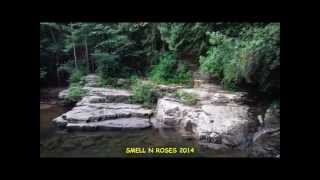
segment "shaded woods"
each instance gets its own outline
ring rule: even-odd
[[[224,87],[230,90],[244,89],[261,93],[278,101],[280,94],[280,24],[276,23],[158,23],[139,22],[135,23],[43,23],[40,26],[40,86],[65,86],[79,81],[81,77],[90,73],[96,73],[100,75],[102,84],[112,84],[112,78],[122,78],[141,77],[149,79],[155,82],[171,84],[183,84],[190,83],[197,72],[202,73],[219,80]]]

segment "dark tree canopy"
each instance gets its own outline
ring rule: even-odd
[[[191,80],[193,72],[198,71],[218,78],[225,87],[234,90],[244,87],[251,87],[257,91],[269,94],[279,94],[280,86],[280,23],[227,23],[222,22],[210,23],[161,23],[137,22],[135,23],[40,23],[40,79],[43,85],[64,83],[75,74],[80,76],[90,73],[97,73],[106,79],[111,78],[139,76],[163,83],[185,83]]]

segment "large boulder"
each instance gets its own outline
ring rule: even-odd
[[[157,126],[163,128],[171,128],[178,127],[182,124],[181,123],[185,118],[188,113],[190,114],[194,109],[194,108],[186,106],[181,103],[175,99],[173,98],[165,97],[158,100],[157,108],[156,112]]]
[[[249,154],[250,156],[259,157],[280,157],[280,108],[270,107],[266,111],[262,126],[259,131],[257,131],[254,135],[252,139],[252,144],[249,149]]]
[[[199,126],[196,127],[196,131],[201,139],[205,139],[209,141],[213,142],[217,144],[224,144],[232,146],[237,146],[247,141],[248,133],[248,128],[250,121],[248,117],[248,107],[244,106],[236,105],[217,105],[210,104],[206,105],[202,105],[201,109],[203,113],[201,114],[200,118],[193,122]]]
[[[230,102],[225,104],[203,104],[197,107],[189,106],[185,105],[173,98],[164,97],[164,98],[158,100],[157,110],[156,111],[157,127],[172,128],[178,129],[180,132],[187,131],[192,132],[195,138],[197,138],[204,142],[216,144],[223,144],[229,147],[233,147],[238,146],[246,141],[247,142],[248,126],[251,122],[248,117],[248,107],[242,105],[238,105]]]

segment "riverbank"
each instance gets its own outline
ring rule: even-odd
[[[90,156],[123,157],[128,155],[124,153],[127,148],[170,147],[189,147],[197,149],[196,152],[188,155],[190,157],[220,157],[220,154],[225,154],[225,157],[236,157],[265,156],[270,157],[279,156],[280,150],[280,120],[275,110],[270,109],[265,113],[267,106],[259,106],[248,97],[245,92],[228,92],[213,84],[204,84],[195,88],[188,88],[180,87],[169,93],[164,93],[163,97],[159,97],[156,109],[146,109],[138,104],[130,104],[132,93],[128,90],[86,86],[82,87],[88,93],[72,108],[68,109],[59,105],[56,100],[58,89],[46,91],[47,101],[40,106],[41,115],[40,146],[41,156]],[[186,93],[195,97],[195,104],[186,104],[183,100]],[[59,98],[68,98],[68,90],[64,90],[59,93]],[[91,82],[94,75],[90,75],[87,84],[96,84]],[[154,156],[154,154],[145,154],[137,155],[132,156]],[[52,127],[52,120],[59,127]],[[254,155],[250,153],[252,145],[254,149]],[[181,97],[174,94],[185,94]],[[269,146],[270,141],[275,144]],[[268,146],[266,152],[264,145]],[[90,131],[88,132],[76,132],[78,131]],[[178,158],[182,154],[176,154]],[[96,148],[86,148],[91,146]]]

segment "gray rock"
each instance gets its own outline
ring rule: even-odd
[[[99,78],[98,76],[94,74],[89,74],[91,75],[88,75],[83,78],[85,83],[85,85],[83,86],[88,87],[98,87],[98,83],[97,83]]]
[[[97,122],[85,123],[68,123],[66,126],[67,129],[72,130],[89,130],[87,131],[94,130],[120,130],[139,129],[143,129],[151,127],[151,122],[150,124],[149,119],[141,118],[120,118],[118,119],[106,121]]]
[[[114,102],[112,103],[119,102],[129,102],[129,99],[132,95],[132,93],[126,90],[122,90],[109,88],[89,87],[85,87],[82,89],[87,90],[88,97],[89,96],[97,96],[105,98],[105,102]]]
[[[248,126],[251,122],[248,116],[248,106],[239,105],[232,103],[228,103],[223,105],[209,104],[204,104],[200,108],[188,106],[178,102],[172,98],[165,97],[158,100],[158,103],[156,113],[156,118],[161,127],[171,127],[187,129],[192,129],[194,136],[202,141],[207,142],[218,144],[224,143],[230,146],[237,146],[246,141],[248,133]],[[189,125],[192,124],[192,127]]]
[[[249,152],[250,156],[257,157],[280,157],[280,111],[277,109],[271,107],[266,111],[264,125],[261,129],[254,134],[252,140],[252,144],[249,148]]]
[[[98,76],[94,75],[89,75],[83,78],[83,79],[87,84],[82,88],[87,91],[87,95],[80,100],[73,109],[65,113],[53,120],[56,125],[60,127],[64,127],[70,130],[76,129],[79,130],[90,130],[94,131],[100,129],[106,130],[111,129],[141,129],[146,128],[151,126],[149,119],[152,114],[152,110],[143,108],[141,105],[133,104],[126,104],[129,100],[132,95],[130,91],[108,88],[91,87],[90,83],[94,83],[98,80]],[[68,90],[65,90],[59,93],[59,98],[67,98]]]
[[[58,94],[58,98],[64,100],[62,99],[66,99],[68,96],[68,89],[66,89],[62,91]]]
[[[117,79],[116,84],[116,85],[120,87],[126,85],[124,84],[128,84],[130,81],[128,79],[124,79],[121,78]]]
[[[177,85],[163,85],[161,84],[156,86],[156,90],[163,93],[171,93],[175,92],[179,89],[183,88],[183,86]]]
[[[99,96],[86,96],[82,98],[81,101],[80,101],[76,104],[77,106],[86,105],[92,103],[104,103],[106,102],[106,98]]]
[[[92,122],[101,121],[120,118],[137,117],[143,117],[147,118],[151,116],[152,114],[152,110],[141,108],[141,106],[132,104],[127,104],[119,103],[121,104],[111,103],[112,104],[106,103],[103,103],[99,104],[85,104],[81,106],[77,106],[75,107],[70,111],[62,115],[67,122],[70,123],[77,123]]]
[[[262,115],[258,115],[257,118],[261,126],[263,126],[264,122],[263,124],[263,120]]]
[[[197,98],[201,101],[202,104],[209,104],[207,103],[216,104],[240,104],[243,100],[247,93],[243,92],[230,92],[221,90],[220,87],[204,84],[204,87],[196,88],[187,88],[179,89],[178,92],[183,92],[187,93],[196,94]]]
[[[219,144],[211,143],[200,142],[199,145],[202,147],[204,147],[216,150],[225,150],[229,149],[229,147],[223,144]]]
[[[63,119],[62,116],[60,116],[58,117],[53,120],[54,124],[55,124],[59,127],[63,128],[68,124],[67,120]]]
[[[272,107],[268,108],[265,114],[264,125],[265,128],[277,128],[279,127],[280,129],[280,109],[278,108],[277,108]]]

